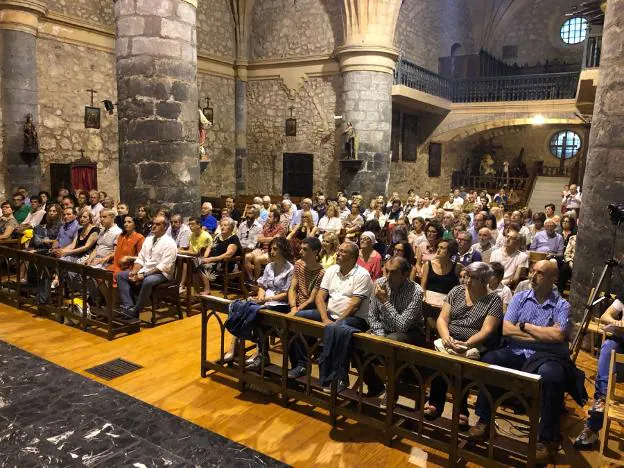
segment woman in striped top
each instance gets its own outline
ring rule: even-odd
[[[296,262],[294,273],[288,295],[290,310],[290,315],[295,315],[298,311],[307,309],[314,308],[316,295],[319,289],[325,271],[319,262],[319,258],[321,250],[321,244],[318,238],[314,237],[307,237],[301,241],[300,253],[301,259]]]
[[[459,285],[450,291],[443,305],[437,321],[437,330],[440,338],[435,342],[436,349],[443,352],[478,359],[480,355],[486,348],[486,343],[490,342],[499,332],[503,317],[502,302],[497,293],[488,291],[488,283],[492,276],[493,270],[488,264],[481,262],[474,262],[466,267],[466,284]],[[434,419],[440,416],[443,412],[446,399],[447,385],[445,380],[439,377],[432,381],[428,403],[425,407],[425,416],[430,419]],[[460,416],[460,426],[468,427],[467,393],[461,403]]]

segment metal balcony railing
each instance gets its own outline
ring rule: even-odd
[[[542,100],[567,99],[575,99],[579,77],[579,72],[554,73],[543,74],[472,78],[468,79],[450,80],[403,59],[399,63],[395,72],[395,84],[402,85],[458,103]]]

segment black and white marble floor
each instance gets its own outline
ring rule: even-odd
[[[188,467],[195,466],[218,467],[262,467],[285,466],[273,459],[145,403],[0,341],[0,467],[68,467],[72,466],[131,467]]]

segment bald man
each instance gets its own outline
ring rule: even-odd
[[[482,359],[484,363],[500,366],[540,375],[542,379],[541,398],[541,414],[536,459],[537,464],[546,463],[552,459],[558,448],[561,438],[559,421],[566,391],[570,393],[581,406],[587,401],[587,395],[582,383],[585,376],[574,365],[569,357],[567,339],[572,323],[570,319],[570,304],[552,289],[558,277],[558,269],[555,262],[545,260],[534,264],[531,282],[532,289],[515,294],[508,307],[503,324],[503,333],[509,341],[506,347],[485,354]],[[487,440],[492,413],[487,396],[480,391],[475,411],[480,420],[470,431],[470,437],[479,441]],[[489,388],[494,402],[501,394],[499,389]],[[572,384],[580,379],[580,388]]]

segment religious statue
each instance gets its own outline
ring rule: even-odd
[[[490,153],[485,153],[481,159],[480,170],[481,175],[487,176],[496,174],[494,167],[494,161]]]
[[[200,157],[202,157],[206,154],[204,146],[206,138],[206,129],[213,124],[206,118],[201,108],[198,109],[199,113],[199,147]]]
[[[32,114],[28,113],[26,117],[26,121],[24,125],[24,142],[23,153],[34,154],[39,153],[38,142],[38,136],[36,128],[32,120]]]
[[[358,147],[359,143],[357,134],[351,122],[348,122],[346,128],[343,133],[345,137],[345,159],[357,159]]]

